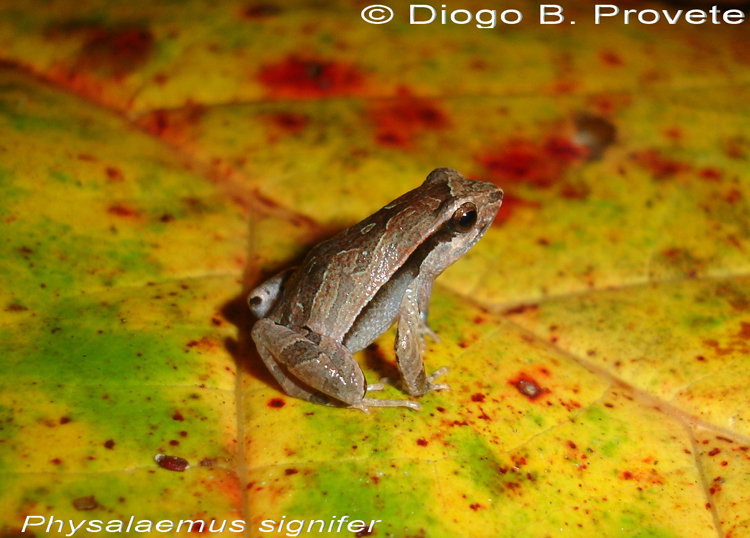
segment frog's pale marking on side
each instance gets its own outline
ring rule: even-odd
[[[434,279],[467,252],[489,228],[502,203],[503,191],[491,183],[467,179],[453,169],[441,168],[432,171],[421,186],[403,195],[363,221],[311,250],[300,267],[288,270],[268,280],[250,293],[247,304],[259,319],[252,329],[252,337],[266,366],[289,395],[317,403],[342,405],[365,410],[369,407],[401,406],[419,409],[419,404],[413,401],[366,398],[366,392],[382,388],[381,384],[367,386],[362,371],[353,356],[397,322],[395,349],[404,392],[414,397],[449,387],[432,381],[448,369],[439,369],[430,376],[426,375],[422,358],[424,334],[432,334],[425,321]]]

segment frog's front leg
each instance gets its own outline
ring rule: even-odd
[[[366,411],[368,406],[377,407],[389,407],[400,406],[418,409],[418,403],[402,400],[389,400],[364,398],[367,388],[362,371],[350,352],[345,346],[328,337],[303,329],[293,330],[268,319],[261,319],[254,326],[251,334],[258,347],[262,359],[282,387],[289,395],[317,403],[321,403],[321,392],[351,407]]]
[[[417,290],[420,283],[416,280],[406,289],[399,308],[395,345],[398,366],[400,371],[405,392],[412,396],[420,396],[428,392],[436,390],[448,390],[449,386],[443,383],[433,383],[433,380],[447,372],[447,367],[440,368],[431,375],[426,376],[423,360],[424,344],[424,335],[431,333],[420,311]]]

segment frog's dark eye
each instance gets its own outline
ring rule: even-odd
[[[467,232],[473,228],[477,221],[477,208],[473,203],[467,202],[457,209],[450,220],[450,225],[453,230],[458,233],[463,233]]]

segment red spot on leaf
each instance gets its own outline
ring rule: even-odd
[[[136,210],[121,204],[116,204],[111,206],[107,209],[108,213],[121,217],[137,217],[141,214]]]
[[[259,82],[265,87],[270,97],[277,98],[312,98],[347,95],[352,95],[364,87],[364,76],[354,67],[347,64],[321,60],[305,59],[294,56],[290,56],[276,64],[266,65],[262,67],[258,75]]]
[[[724,199],[730,204],[734,204],[743,198],[742,194],[739,190],[735,189],[732,189],[725,197]]]
[[[184,421],[184,416],[179,412],[175,412],[175,413],[172,418],[173,420],[178,421]]]
[[[187,347],[191,348],[195,348],[201,351],[207,351],[213,349],[217,347],[217,343],[213,340],[208,337],[204,337],[199,340],[192,340],[187,343]]]
[[[712,457],[720,453],[722,451],[718,448],[715,448],[708,452],[708,455]]]
[[[647,169],[655,179],[660,180],[668,179],[678,174],[689,170],[691,168],[686,164],[662,156],[658,150],[647,150],[634,154],[634,159],[636,163],[643,168]]]
[[[123,176],[122,171],[115,167],[106,167],[106,173],[109,180],[114,182],[118,182],[123,180]]]
[[[247,19],[253,21],[257,21],[269,18],[280,14],[282,11],[281,7],[277,5],[269,3],[260,2],[251,4],[245,7],[242,12],[242,16]]]
[[[624,93],[619,93],[617,94],[598,94],[592,97],[591,98],[591,106],[596,113],[605,116],[610,116],[630,106],[633,98],[628,94]]]
[[[273,126],[289,134],[296,135],[303,131],[305,127],[309,124],[310,118],[306,115],[288,112],[279,112],[265,116],[266,120]]]
[[[725,145],[725,152],[728,157],[735,160],[743,160],[746,158],[750,144],[743,138],[737,137],[727,141]]]
[[[718,355],[727,355],[732,353],[735,351],[735,347],[731,343],[727,348],[722,348],[717,340],[709,339],[703,339],[702,342],[705,346],[713,348],[715,353]],[[743,343],[738,341],[739,344]]]
[[[206,112],[206,107],[199,104],[189,104],[184,107],[174,110],[164,110],[158,109],[146,115],[142,118],[138,120],[139,124],[148,131],[173,143],[184,143],[192,137],[192,133],[196,130],[196,126],[201,122]]]
[[[428,445],[428,441],[423,438],[419,438],[416,442],[419,446],[423,446],[423,447]]]
[[[114,440],[110,439],[111,440],[107,440],[104,444],[105,448],[109,449],[113,449],[115,445],[115,444]]]
[[[485,398],[485,395],[480,393],[476,393],[471,396],[471,400],[474,402],[484,402]]]
[[[740,322],[741,324],[741,329],[739,333],[737,333],[737,336],[744,339],[750,339],[750,323],[746,322]]]
[[[297,474],[299,471],[297,469],[293,468],[288,468],[286,469],[285,470],[285,475],[288,475],[286,476]]]
[[[721,180],[722,174],[720,170],[713,168],[704,168],[699,172],[699,176],[703,179],[707,181],[717,182]]]
[[[673,127],[664,131],[664,136],[669,139],[673,141],[680,141],[683,136],[682,132],[678,127]]]
[[[285,401],[281,398],[274,398],[270,400],[269,400],[267,405],[270,407],[275,408],[281,408],[285,406]]]
[[[520,305],[516,307],[509,309],[504,312],[507,315],[511,315],[524,313],[528,311],[537,311],[539,307],[535,304],[530,304],[526,305]]]
[[[506,192],[503,198],[503,203],[500,211],[494,221],[492,226],[500,226],[504,224],[512,218],[515,212],[523,208],[538,209],[542,207],[540,203],[530,201]]]
[[[150,56],[154,43],[154,37],[149,29],[131,26],[116,28],[91,28],[87,29],[89,37],[81,49],[75,67],[75,71],[93,71],[100,75],[120,79],[142,66]]]
[[[549,137],[546,141],[540,142],[523,139],[512,139],[503,146],[489,153],[480,155],[477,159],[489,176],[490,180],[501,186],[526,184],[539,188],[549,188],[563,176],[565,172],[574,162],[587,160],[588,150],[585,146],[576,144],[568,139],[560,137]],[[507,201],[507,196],[504,200],[504,206]]]
[[[611,51],[603,51],[598,55],[602,63],[608,66],[617,67],[622,66],[624,63],[622,59],[618,55]]]
[[[370,112],[376,127],[376,141],[382,145],[402,149],[411,149],[420,133],[438,131],[446,128],[450,124],[444,112],[432,100],[410,97],[403,97],[396,100],[376,104]]]
[[[560,192],[562,197],[570,200],[582,200],[587,198],[590,193],[590,189],[587,185],[583,184],[579,185],[565,184],[562,188]]]
[[[155,110],[140,121],[141,125],[147,130],[152,133],[161,136],[167,129],[169,125],[169,113],[164,110]]]
[[[553,94],[567,94],[571,93],[575,91],[579,88],[579,84],[577,82],[567,79],[562,78],[557,80],[551,85],[550,90]]]

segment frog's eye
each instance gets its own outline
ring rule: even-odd
[[[473,203],[467,202],[457,209],[450,220],[450,226],[456,233],[463,233],[467,232],[473,228],[477,221],[477,208]]]

